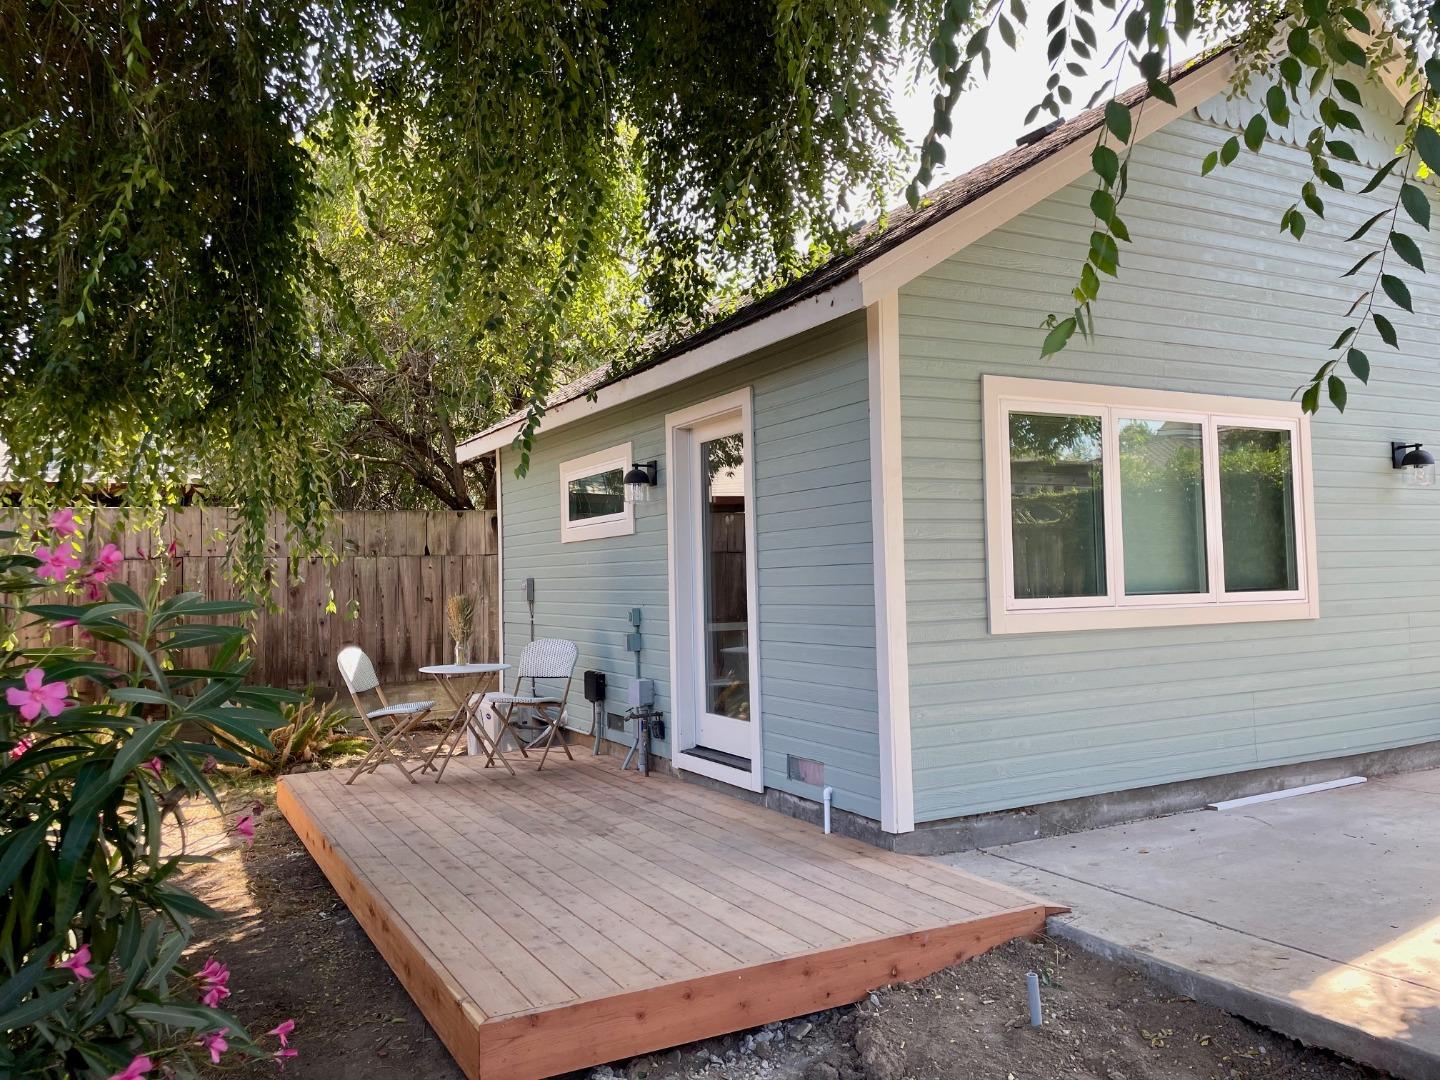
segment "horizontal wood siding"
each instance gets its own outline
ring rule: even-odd
[[[657,680],[658,705],[674,725],[669,680],[665,485],[670,482],[664,448],[664,415],[748,385],[753,391],[762,730],[765,785],[818,799],[819,788],[787,779],[787,754],[822,761],[838,807],[878,818],[879,793],[866,345],[863,319],[852,318],[682,385],[537,437],[527,477],[514,476],[515,450],[504,451],[502,511],[506,659],[513,664],[531,632],[522,583],[529,576],[537,580],[535,634],[573,639],[581,646],[580,667],[606,670],[611,685],[609,711],[624,712],[624,693],[634,672],[633,655],[625,651],[628,611],[643,609],[643,674]],[[628,441],[637,461],[659,460],[661,487],[652,503],[635,506],[635,535],[561,544],[559,540],[559,464]],[[577,692],[571,724],[588,728],[588,707]]]
[[[1379,304],[1398,326],[1403,348],[1398,354],[1363,335],[1376,370],[1368,388],[1353,381],[1347,413],[1325,406],[1313,425],[1321,619],[1205,627],[995,636],[987,631],[980,386],[984,373],[1265,398],[1286,399],[1320,365],[1359,286],[1339,276],[1365,249],[1342,242],[1362,220],[1394,200],[1394,184],[1369,197],[1326,191],[1327,221],[1311,218],[1303,244],[1277,232],[1277,222],[1309,174],[1303,151],[1275,143],[1202,180],[1200,160],[1229,133],[1192,115],[1153,135],[1135,151],[1123,215],[1136,242],[1123,246],[1120,280],[1106,280],[1096,309],[1097,341],[1078,339],[1050,362],[1039,360],[1042,318],[1065,310],[1093,227],[1085,180],[1060,192],[913,282],[901,292],[905,523],[916,816],[923,821],[1440,738],[1440,573],[1431,542],[1440,526],[1440,490],[1409,489],[1389,467],[1391,438],[1440,442],[1440,287],[1411,272],[1417,316]],[[1413,228],[1429,260],[1440,262],[1440,246]]]

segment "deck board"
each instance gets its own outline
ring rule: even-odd
[[[345,787],[340,774],[319,772],[282,778],[279,807],[471,1080],[520,1080],[548,1076],[853,1001],[879,985],[923,976],[1016,936],[1039,932],[1049,911],[1041,901],[945,867],[836,836],[738,799],[673,779],[619,772],[613,759],[584,757],[536,770],[518,762],[516,777],[463,758],[450,763],[443,783],[410,784],[390,768]]]

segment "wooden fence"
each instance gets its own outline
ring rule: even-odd
[[[255,620],[255,682],[283,686],[340,689],[334,654],[346,644],[360,644],[371,657],[383,682],[390,684],[419,680],[418,667],[454,659],[446,621],[446,597],[462,593],[474,598],[473,660],[496,660],[497,534],[494,512],[345,512],[332,522],[327,539],[334,557],[293,559],[280,522],[272,522],[268,544],[273,611],[262,611]],[[113,509],[81,510],[87,561],[108,541],[119,545],[125,556],[118,579],[143,593],[160,577],[165,593],[192,589],[214,599],[236,595],[228,574],[227,548],[233,517],[224,509],[190,507],[167,512],[159,521]]]

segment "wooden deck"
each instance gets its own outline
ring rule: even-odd
[[[578,757],[541,773],[518,764],[516,778],[457,757],[440,783],[409,784],[392,768],[344,787],[343,774],[320,772],[284,777],[279,786],[279,807],[468,1076],[492,1080],[548,1076],[851,1002],[880,985],[918,978],[1044,926],[1044,902],[925,860],[889,853],[676,779],[618,772],[614,758]]]

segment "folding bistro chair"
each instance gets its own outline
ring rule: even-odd
[[[516,670],[515,694],[487,693],[482,700],[482,705],[488,705],[499,723],[496,748],[507,733],[513,738],[522,756],[528,759],[528,750],[544,747],[538,767],[542,769],[549,752],[557,742],[568,758],[573,760],[564,731],[564,711],[578,656],[578,648],[574,642],[561,639],[537,639],[523,648]],[[535,718],[542,730],[538,737],[527,743],[512,723],[516,709],[523,709]],[[542,680],[564,684],[558,695],[541,693],[537,683]],[[530,680],[530,694],[520,693],[525,679]]]
[[[411,769],[406,768],[396,750],[397,744],[402,742],[417,754],[413,741],[413,730],[429,715],[435,704],[434,700],[390,704],[380,686],[373,664],[363,650],[357,646],[347,646],[337,654],[337,663],[342,678],[350,693],[357,713],[372,738],[373,745],[345,783],[350,784],[363,773],[375,771],[382,764],[392,764],[405,774],[412,784],[416,782]],[[367,709],[360,696],[372,690],[381,705],[376,709]],[[419,766],[422,772],[426,765]]]

